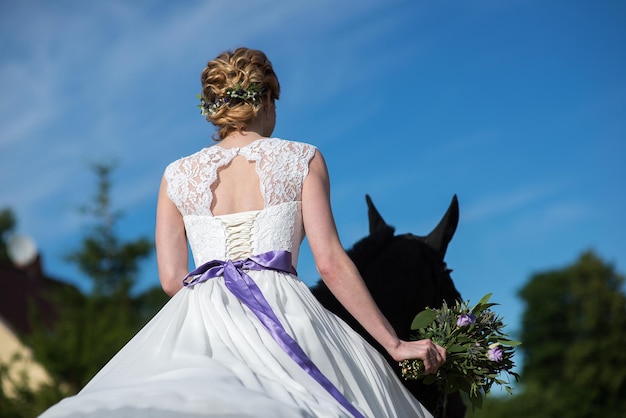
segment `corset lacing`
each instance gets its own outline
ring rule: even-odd
[[[247,258],[252,255],[253,247],[252,237],[254,225],[259,212],[246,212],[242,213],[226,215],[218,217],[224,226],[224,231],[226,236],[225,251],[226,259],[235,260],[239,260]]]

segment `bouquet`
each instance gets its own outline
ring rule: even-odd
[[[447,349],[447,361],[439,368],[436,374],[423,376],[424,366],[422,360],[405,360],[400,363],[403,379],[422,379],[425,384],[436,384],[442,393],[447,394],[460,390],[467,393],[474,408],[481,408],[483,396],[489,393],[494,383],[504,387],[508,393],[513,393],[508,380],[503,380],[501,374],[507,374],[518,380],[520,375],[512,371],[514,364],[513,359],[514,349],[520,342],[509,339],[507,334],[503,332],[504,325],[501,318],[490,309],[496,303],[488,303],[492,293],[485,295],[475,306],[470,307],[468,302],[458,302],[452,307],[448,307],[445,301],[440,309],[427,308],[416,316],[411,326],[411,339],[429,339]]]

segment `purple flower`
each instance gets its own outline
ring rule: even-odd
[[[502,361],[503,357],[503,351],[501,347],[497,346],[496,347],[490,348],[488,350],[487,356],[490,361],[498,362]]]
[[[457,326],[461,327],[471,325],[469,324],[473,324],[477,321],[475,315],[471,314],[463,314],[458,317],[457,322]]]

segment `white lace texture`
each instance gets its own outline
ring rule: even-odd
[[[303,180],[308,173],[308,165],[315,152],[315,147],[308,144],[274,138],[256,140],[245,147],[224,149],[218,145],[206,148],[196,153],[173,162],[166,168],[165,177],[168,183],[168,195],[178,208],[182,215],[211,215],[211,207],[213,199],[211,188],[217,179],[219,169],[227,165],[238,155],[244,156],[248,161],[256,162],[256,171],[259,176],[261,191],[266,208],[275,205],[300,200]]]
[[[219,146],[208,147],[196,153],[173,162],[166,168],[164,176],[168,183],[168,195],[183,216],[187,235],[196,265],[215,259],[238,259],[272,250],[286,250],[292,253],[294,267],[297,262],[298,250],[304,236],[300,202],[303,182],[308,173],[309,163],[315,152],[315,147],[307,144],[274,138],[258,140],[244,147],[226,149]],[[213,197],[212,186],[217,181],[219,168],[229,164],[236,155],[244,156],[248,161],[255,162],[265,206],[263,210],[213,217],[211,210]]]
[[[297,201],[269,207],[261,211],[245,212],[214,217],[190,215],[183,217],[190,246],[196,267],[210,260],[233,260],[244,259],[250,256],[274,250],[283,250],[291,252],[293,266],[297,267],[299,249],[304,236],[301,212],[301,202]]]

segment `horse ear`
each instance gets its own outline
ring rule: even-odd
[[[456,194],[452,197],[452,201],[447,211],[439,223],[425,238],[426,243],[437,250],[443,258],[447,250],[448,245],[452,238],[456,230],[459,219],[459,206]]]
[[[366,201],[368,208],[368,214],[370,235],[372,235],[376,232],[383,231],[394,231],[394,228],[388,225],[384,220],[374,205],[372,201],[370,196],[367,194],[365,195]]]

